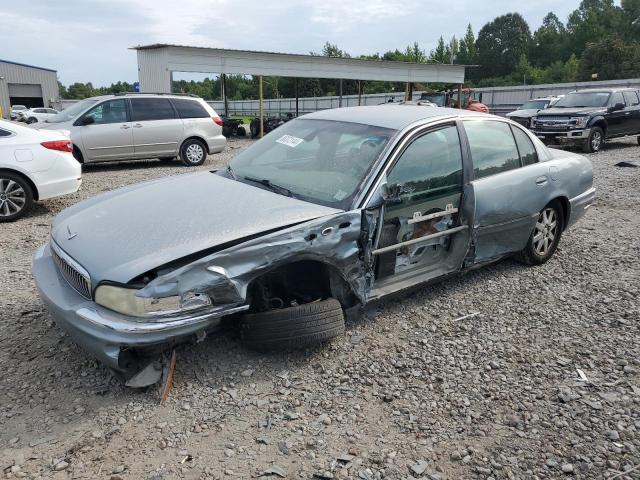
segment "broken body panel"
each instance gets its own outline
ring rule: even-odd
[[[431,118],[410,118],[402,125],[393,125],[401,116],[396,108],[383,120],[398,131],[379,156],[348,212],[291,198],[207,172],[144,183],[92,198],[68,209],[56,218],[52,227],[52,242],[90,272],[91,285],[114,283],[136,289],[135,297],[156,300],[198,292],[212,299],[212,307],[192,313],[154,318],[135,318],[112,311],[77,293],[68,283],[54,263],[48,244],[34,254],[33,272],[40,294],[58,323],[80,344],[114,369],[129,372],[134,363],[126,353],[151,346],[180,343],[218,327],[222,318],[248,310],[255,300],[253,287],[269,274],[292,265],[320,265],[325,270],[329,291],[345,308],[361,306],[374,299],[492,261],[523,249],[535,225],[537,213],[551,200],[562,199],[567,227],[576,221],[594,201],[591,166],[586,158],[567,152],[549,150],[531,135],[540,159],[534,164],[476,180],[469,146],[460,117],[476,118],[480,115],[457,110],[408,107],[414,117],[432,109]],[[395,210],[392,230],[386,210],[394,208],[380,196],[391,168],[415,138],[447,126],[458,130],[462,170],[459,189],[438,198],[442,208],[415,211]],[[336,112],[317,112],[319,118],[350,118],[346,108]],[[352,121],[363,121],[370,107],[356,108]],[[166,192],[179,192],[182,203],[163,200]],[[205,201],[215,195],[234,206]],[[505,120],[481,114],[481,119]],[[385,228],[392,231],[385,240]]]

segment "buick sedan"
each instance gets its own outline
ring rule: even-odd
[[[582,217],[595,199],[590,160],[573,153],[548,148],[515,121],[456,109],[382,105],[328,110],[310,114],[286,123],[238,155],[227,168],[159,179],[115,190],[78,203],[59,214],[53,221],[49,242],[34,254],[33,273],[41,296],[55,320],[75,341],[110,367],[129,376],[168,346],[204,338],[224,322],[237,326],[247,345],[268,349],[300,347],[343,333],[345,312],[356,312],[369,301],[513,255],[528,265],[541,265],[552,257],[564,231]]]

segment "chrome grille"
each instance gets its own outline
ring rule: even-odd
[[[59,271],[68,284],[80,294],[87,299],[91,299],[91,284],[89,276],[81,267],[63,252],[51,241],[51,247],[52,257]]]
[[[540,122],[546,123],[547,122],[554,122],[568,124],[570,120],[569,117],[563,116],[550,116],[547,115],[543,116],[537,117],[537,121]]]

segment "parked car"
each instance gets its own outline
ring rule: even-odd
[[[17,120],[30,124],[46,121],[59,113],[59,111],[55,109],[51,108],[31,108],[33,109],[28,109],[18,112]]]
[[[59,326],[104,363],[128,377],[161,348],[205,336],[226,318],[239,325],[243,341],[259,348],[284,348],[304,346],[344,332],[344,310],[355,311],[371,300],[513,255],[528,264],[539,265],[552,258],[564,231],[582,217],[594,199],[591,162],[578,154],[549,149],[519,124],[496,116],[455,109],[383,105],[318,111],[286,123],[238,155],[225,170],[170,177],[114,190],[74,205],[57,216],[52,223],[50,241],[35,253],[32,271],[40,294]]]
[[[581,146],[584,152],[597,152],[602,148],[606,140],[637,134],[640,145],[640,93],[637,89],[627,88],[616,88],[614,89],[589,89],[576,91],[568,94],[557,102],[553,107],[541,111],[533,118],[531,127],[535,134],[547,144],[572,145]]]
[[[562,96],[550,96],[548,97],[543,97],[530,100],[524,103],[521,107],[514,111],[507,113],[506,117],[521,124],[522,125],[528,128],[531,126],[531,119],[541,110],[552,107]]]
[[[10,118],[12,120],[17,120],[20,112],[26,110],[27,108],[26,106],[22,105],[13,105],[12,107],[11,105]]]
[[[43,200],[76,192],[81,184],[81,167],[72,155],[72,147],[69,138],[60,132],[50,131],[40,132],[24,126],[4,120],[0,120],[0,222],[14,221],[26,214],[31,208],[34,201]]]
[[[215,111],[201,98],[188,95],[127,93],[94,97],[80,101],[44,122],[35,124],[36,129],[69,129],[76,159],[82,163],[157,158],[164,160],[173,160],[177,155],[187,167],[201,165],[208,155],[222,151],[226,144],[226,139],[222,134],[222,121]]]

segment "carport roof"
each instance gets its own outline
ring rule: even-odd
[[[47,71],[54,72],[58,72],[55,70],[51,69],[32,65],[16,62],[0,59],[0,63],[3,63],[15,65],[24,67],[37,69]]]
[[[171,71],[180,72],[189,72],[284,76],[289,77],[395,81],[400,82],[446,83],[457,84],[464,82],[465,70],[466,65],[452,64],[419,63],[353,58],[331,57],[290,53],[226,49],[157,43],[130,47],[139,52],[139,65],[141,61],[156,68],[161,65]],[[154,55],[154,59],[140,56],[143,51]]]

